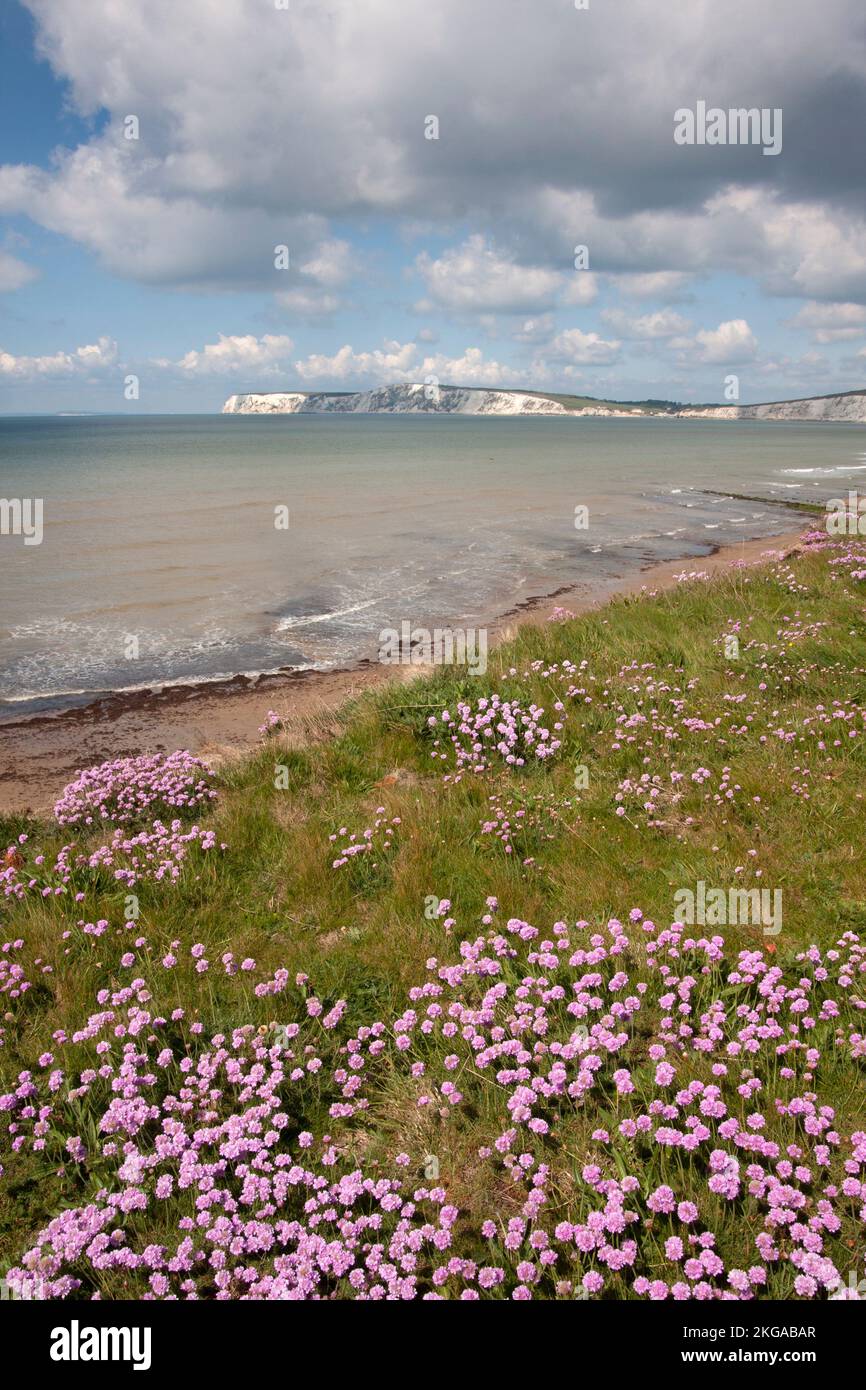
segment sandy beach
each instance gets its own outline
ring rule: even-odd
[[[262,677],[254,682],[241,676],[230,681],[165,687],[162,691],[113,695],[87,706],[51,716],[34,717],[0,726],[0,812],[47,812],[77,770],[116,757],[186,748],[218,763],[238,755],[259,741],[258,729],[271,707],[285,718],[291,735],[305,743],[327,728],[328,717],[346,700],[385,681],[412,679],[423,667],[387,666],[367,659],[345,670],[290,672]],[[761,537],[723,547],[704,557],[691,556],[650,566],[625,579],[612,591],[615,595],[671,587],[684,568],[716,573],[739,561],[759,562],[764,552],[791,551],[799,542],[800,530],[770,537]],[[611,591],[591,592],[585,582],[518,605],[489,626],[491,645],[509,638],[520,625],[544,623],[558,605],[579,614],[610,600]]]

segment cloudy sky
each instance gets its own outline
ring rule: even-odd
[[[737,375],[743,402],[866,386],[866,11],[861,0],[591,0],[428,0],[4,0],[0,9],[0,412],[215,410],[232,391],[355,388],[428,376],[463,385],[533,386],[628,399],[722,400],[726,376]],[[675,111],[707,107],[782,110],[782,153],[766,156],[760,145],[676,143]],[[123,395],[130,374],[140,381],[137,401]],[[577,246],[587,247],[589,269],[575,269]]]

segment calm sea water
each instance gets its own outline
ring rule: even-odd
[[[710,545],[789,529],[797,517],[783,508],[710,496],[708,488],[779,498],[841,496],[866,470],[866,428],[851,425],[377,416],[268,417],[0,418],[0,498],[43,498],[44,534],[41,545],[25,545],[22,536],[0,535],[0,719],[83,703],[99,692],[296,666],[333,665],[374,653],[384,627],[478,625],[525,599],[574,581],[602,591],[652,558],[705,553]],[[575,506],[589,507],[589,529],[575,529]],[[275,507],[289,507],[289,530],[275,528]]]

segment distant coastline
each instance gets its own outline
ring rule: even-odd
[[[686,405],[672,401],[650,400],[635,402],[620,402],[559,393],[452,386],[428,381],[421,383],[400,383],[357,392],[272,392],[231,394],[223,406],[223,414],[411,413],[416,414],[454,414],[474,416],[664,418],[727,420],[763,420],[866,423],[866,389],[812,397],[747,405],[726,404]]]

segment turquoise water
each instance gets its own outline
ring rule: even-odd
[[[712,497],[704,489],[726,489],[782,499],[838,496],[854,486],[866,466],[866,430],[862,426],[660,420],[352,416],[0,418],[0,497],[43,499],[43,543],[26,546],[21,535],[0,535],[0,718],[81,703],[100,692],[297,666],[342,664],[374,653],[383,627],[481,624],[523,600],[574,582],[602,591],[654,558],[703,553],[712,545],[788,529],[800,518],[779,507]],[[574,529],[577,506],[589,507],[589,529]],[[289,530],[274,527],[276,507],[289,510]]]

